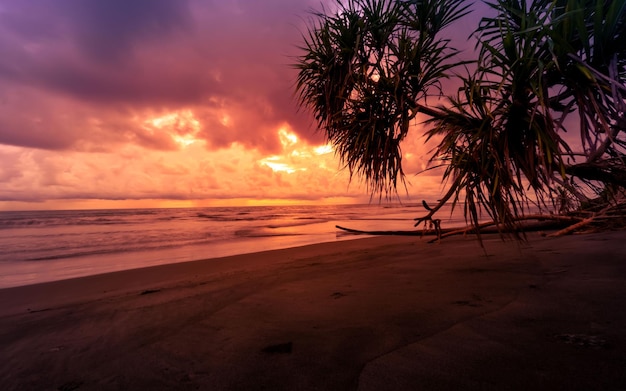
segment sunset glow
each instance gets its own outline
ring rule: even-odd
[[[306,23],[301,17],[320,2],[276,0],[270,8],[265,3],[246,3],[154,0],[149,7],[140,7],[131,2],[90,2],[84,7],[70,1],[34,3],[12,0],[4,2],[0,15],[0,44],[4,67],[0,67],[2,85],[0,111],[0,210],[132,207],[175,207],[221,205],[369,202],[369,194],[358,178],[351,178],[307,111],[299,108],[294,95],[295,69],[289,65],[298,53],[298,39]],[[405,171],[409,176],[426,165],[426,150],[418,134],[406,141]],[[440,185],[435,180],[408,178],[420,194],[440,191]]]

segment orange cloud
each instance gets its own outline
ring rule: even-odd
[[[242,203],[368,201],[367,190],[357,180],[350,185],[348,172],[339,170],[339,161],[305,110],[298,110],[293,91],[296,72],[291,65],[308,10],[321,6],[319,0],[270,0],[262,2],[224,2],[151,0],[148,8],[136,2],[87,2],[79,0],[59,0],[52,2],[32,2],[5,0],[0,13],[0,56],[6,60],[0,66],[0,208],[129,206],[182,206]],[[405,171],[412,183],[410,189],[422,194],[439,186],[433,179],[414,179],[410,175],[425,168],[424,140],[409,138],[405,143]]]
[[[270,203],[274,200],[308,202],[326,202],[333,200],[364,202],[368,199],[365,188],[357,182],[351,184],[347,170],[339,170],[338,159],[329,145],[312,145],[298,138],[287,125],[275,131],[282,145],[279,153],[268,155],[256,149],[250,149],[236,142],[227,148],[211,151],[206,150],[204,141],[190,138],[174,150],[159,151],[132,144],[125,145],[115,152],[94,152],[78,151],[59,152],[4,146],[0,146],[0,154],[13,163],[0,167],[0,176],[3,180],[3,187],[0,193],[0,201],[29,201],[93,199],[100,200],[170,200],[198,204],[219,200],[237,199],[241,203]],[[153,118],[150,125],[162,130],[170,126],[175,134],[181,134],[180,129],[188,129],[185,137],[193,137],[194,121],[190,112]],[[418,189],[432,192],[434,188],[429,182],[419,181]],[[420,160],[409,156],[406,160],[409,167]]]

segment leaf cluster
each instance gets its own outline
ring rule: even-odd
[[[624,71],[626,63],[625,30],[625,3],[615,2],[568,0],[500,0],[489,4],[496,12],[496,17],[483,18],[477,30],[479,55],[474,72],[463,78],[463,88],[444,110],[447,115],[433,118],[429,122],[434,126],[427,133],[429,137],[442,136],[433,159],[444,161],[446,168],[444,178],[454,178],[454,202],[464,196],[466,215],[477,226],[481,210],[507,230],[512,231],[528,204],[537,203],[541,206],[566,195],[565,203],[578,196],[584,199],[582,187],[598,191],[610,185],[626,186],[626,168],[624,158]],[[569,115],[577,115],[582,151],[577,152],[560,136],[568,131],[565,124]]]
[[[317,23],[303,38],[302,55],[296,65],[299,71],[297,87],[301,104],[312,109],[319,127],[323,130],[350,173],[365,177],[371,192],[390,194],[395,191],[399,181],[403,181],[401,142],[408,133],[411,122],[420,110],[420,103],[431,88],[440,88],[440,79],[447,77],[449,69],[455,64],[449,61],[456,51],[449,47],[449,41],[439,38],[440,31],[467,12],[461,0],[420,0],[402,1],[380,0],[350,0],[337,2],[338,11],[332,14],[316,13]]]

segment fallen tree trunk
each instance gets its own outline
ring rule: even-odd
[[[517,221],[526,221],[537,220],[536,224],[527,224],[522,228],[521,232],[531,232],[536,230],[561,228],[568,223],[577,223],[584,219],[578,217],[547,215],[531,215],[518,218]],[[409,236],[435,236],[439,233],[434,229],[410,230],[389,230],[385,231],[371,230],[360,230],[336,225],[336,228],[348,233],[354,234],[373,235],[379,236],[384,235]],[[496,222],[488,222],[480,224],[478,227],[472,227],[441,229],[439,232],[440,236],[428,242],[433,242],[450,236],[462,234],[475,233],[477,229],[480,233],[504,233],[497,226]]]
[[[518,218],[514,220],[518,222],[536,220],[538,222],[534,224],[527,224],[516,232],[531,232],[539,230],[562,228],[564,226],[573,223],[577,224],[583,219],[578,217],[570,216],[544,215],[531,215]],[[475,233],[507,233],[509,232],[498,228],[498,223],[492,221],[480,224],[476,227],[467,227],[442,234],[440,239],[456,235]],[[435,239],[429,241],[429,243],[436,241]]]
[[[400,230],[380,231],[360,230],[336,225],[336,229],[337,228],[343,231],[354,234],[377,235],[385,235],[408,236],[425,236],[436,235],[437,231],[433,229],[419,230]],[[451,229],[442,230],[442,232],[450,232],[454,230],[453,228]]]

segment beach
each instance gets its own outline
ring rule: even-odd
[[[527,242],[503,241],[497,236],[485,236],[482,249],[473,237],[451,237],[436,245],[418,237],[372,237],[198,261],[150,267],[0,290],[0,389],[9,390],[507,390],[626,390],[626,231],[615,231],[551,238],[529,233]]]

